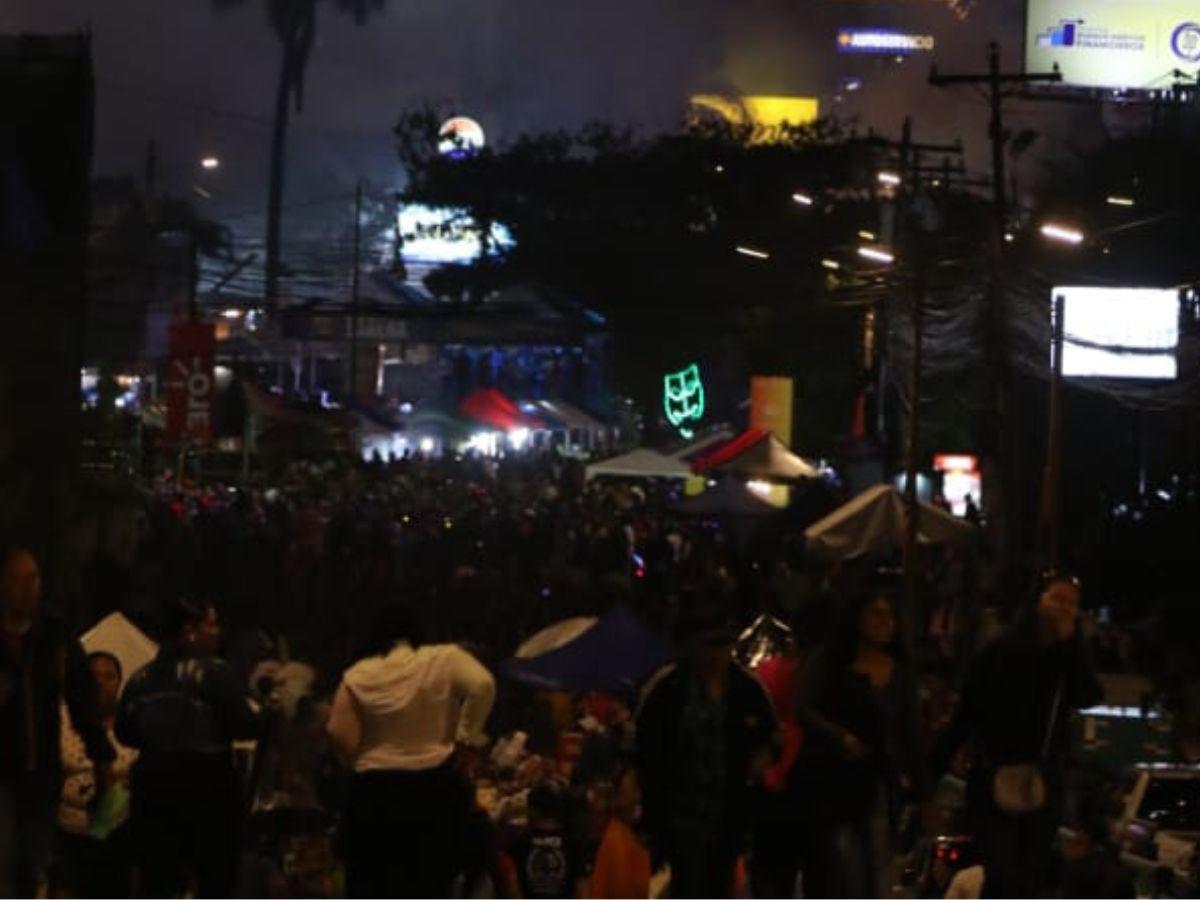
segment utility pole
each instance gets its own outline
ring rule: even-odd
[[[153,222],[157,198],[157,165],[158,167],[156,142],[153,138],[147,141],[147,148],[144,173],[144,192],[148,218]]]
[[[903,180],[901,190],[915,188],[924,173],[943,172],[962,172],[961,158],[963,151],[961,143],[945,144],[926,144],[912,142],[912,117],[906,117],[902,125],[901,138],[897,143],[878,138],[871,138],[874,146],[897,151],[899,171]],[[887,448],[886,410],[887,376],[887,311],[884,303],[878,303],[875,310],[875,343],[877,358],[876,414],[876,432],[882,447]],[[886,245],[895,247],[900,237],[898,230],[905,211],[904,207],[893,199],[887,202],[881,210],[880,239]],[[920,165],[922,154],[945,154],[943,166],[935,168]],[[953,154],[960,157],[959,168],[950,169],[950,158]],[[949,179],[942,184],[949,187]]]
[[[358,377],[358,341],[360,298],[360,260],[362,193],[362,184],[359,180],[355,193],[355,215],[353,245],[353,261],[350,332],[349,375],[350,384],[347,396],[352,401],[357,400]]]
[[[984,442],[995,455],[997,489],[991,496],[992,521],[996,522],[1002,569],[1011,577],[1016,556],[1019,519],[1017,498],[1019,481],[1016,474],[1016,455],[1018,444],[1014,434],[1010,376],[1007,355],[1005,300],[1003,273],[1008,210],[1004,155],[1006,142],[1003,123],[1003,103],[1005,86],[1060,82],[1062,77],[1058,70],[1040,73],[1006,73],[1001,71],[999,45],[993,41],[989,47],[987,73],[943,75],[932,67],[928,82],[935,87],[984,85],[988,88],[990,112],[989,131],[992,153],[993,231],[992,236],[992,271],[989,279],[985,315],[985,364],[995,409],[993,430]]]

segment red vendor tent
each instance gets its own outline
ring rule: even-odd
[[[541,424],[537,419],[523,413],[515,403],[496,388],[484,388],[472,392],[461,401],[459,408],[464,415],[478,422],[498,430],[505,431],[520,428],[538,428]]]
[[[788,481],[804,478],[814,478],[819,474],[816,468],[791,451],[770,431],[757,428],[750,428],[735,438],[693,461],[691,470],[698,474],[714,471],[767,481]]]

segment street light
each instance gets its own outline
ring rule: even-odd
[[[792,197],[793,201],[803,206],[811,206],[815,203],[812,197],[803,193],[793,193]]]
[[[865,259],[882,264],[889,265],[893,263],[895,259],[894,255],[890,252],[879,248],[867,246],[861,246],[857,248],[857,255]]]
[[[220,159],[217,156],[204,156],[200,161],[201,168],[208,170],[214,170],[220,167],[221,163]]]
[[[877,179],[879,183],[889,187],[896,187],[900,185],[902,179],[897,173],[889,171],[882,171],[877,174]]]
[[[876,240],[876,234],[868,230],[859,230],[857,233],[858,237],[866,241],[873,242]]]
[[[1109,205],[1123,207],[1133,207],[1135,203],[1134,199],[1130,197],[1118,195],[1111,195],[1106,198],[1106,203]]]
[[[820,262],[821,266],[830,271],[839,271],[841,267],[840,263],[832,259],[824,258]]]
[[[1084,233],[1076,229],[1068,226],[1051,223],[1044,223],[1040,229],[1041,234],[1047,239],[1072,245],[1080,245],[1084,240]]]
[[[769,259],[769,253],[749,247],[743,246],[735,246],[735,252],[742,255],[757,259]]]

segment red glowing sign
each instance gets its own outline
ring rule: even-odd
[[[975,455],[965,454],[936,454],[933,459],[933,466],[935,470],[943,472],[978,472],[978,459]]]
[[[170,350],[165,381],[167,397],[167,433],[170,440],[197,443],[211,442],[215,389],[213,367],[215,351],[215,333],[212,323],[181,323],[172,326],[170,334]]]

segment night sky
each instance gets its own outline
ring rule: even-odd
[[[492,141],[530,128],[573,127],[594,118],[636,123],[649,130],[673,127],[681,118],[687,96],[694,91],[819,94],[826,112],[837,108],[893,135],[906,109],[915,116],[917,139],[943,141],[961,135],[979,166],[986,160],[982,98],[968,89],[945,93],[925,86],[930,56],[895,62],[833,53],[838,25],[889,26],[935,33],[941,68],[982,70],[987,41],[1000,38],[1008,66],[1019,66],[1022,0],[980,0],[964,23],[936,0],[611,0],[597,3],[540,0],[392,0],[365,27],[322,7],[303,116],[293,119],[287,199],[290,206],[353,184],[359,176],[383,187],[399,181],[389,134],[399,110],[426,100],[439,101],[480,120]],[[256,229],[255,213],[265,205],[267,149],[279,54],[261,0],[252,0],[233,12],[215,12],[207,0],[6,0],[0,7],[0,32],[63,32],[90,26],[94,34],[97,98],[96,174],[141,173],[147,138],[159,141],[163,183],[178,192],[200,183],[212,196],[206,211],[243,229]],[[1063,118],[1063,108],[1041,105],[1016,116],[1044,128]],[[862,77],[864,88],[835,107],[836,85],[842,76]],[[196,177],[193,162],[209,152],[225,161],[220,173]]]

